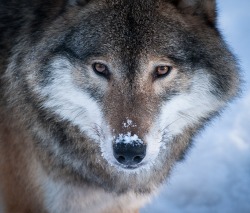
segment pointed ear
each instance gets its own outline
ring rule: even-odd
[[[90,0],[68,0],[68,4],[73,6],[77,5],[82,6],[86,5],[89,1],[90,3]]]
[[[182,13],[191,15],[198,16],[201,18],[205,19],[206,22],[211,25],[214,26],[216,25],[216,1],[214,0],[170,0],[170,2],[176,6]]]

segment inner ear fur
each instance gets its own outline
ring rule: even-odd
[[[216,14],[217,16],[216,9],[216,0],[170,0],[170,4],[171,3],[177,7],[182,13],[200,17],[200,18],[204,19],[207,23],[213,26],[215,26],[216,22]]]

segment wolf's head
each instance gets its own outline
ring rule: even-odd
[[[16,46],[14,58],[15,62],[9,66],[12,81],[11,96],[19,108],[20,115],[33,135],[39,159],[48,173],[57,177],[86,182],[99,186],[111,191],[122,192],[128,190],[139,192],[149,192],[165,179],[174,162],[180,159],[188,148],[195,133],[212,117],[220,111],[231,98],[237,93],[238,83],[237,67],[234,58],[222,40],[216,26],[215,2],[211,0],[145,0],[93,0],[89,2],[71,2],[62,8],[58,6],[48,16],[45,12],[42,17],[35,17],[25,29],[31,29],[20,40],[20,44]]]

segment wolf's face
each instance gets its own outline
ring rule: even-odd
[[[109,190],[119,192],[130,190],[141,192],[150,191],[164,180],[174,162],[182,157],[189,145],[192,137],[211,117],[217,113],[236,92],[238,83],[234,58],[227,49],[214,25],[214,6],[212,2],[200,9],[200,14],[190,12],[195,1],[139,1],[92,1],[86,5],[68,7],[65,13],[51,23],[43,26],[43,31],[38,31],[34,37],[25,40],[27,50],[19,49],[15,56],[15,61],[9,69],[13,69],[16,81],[15,86],[19,92],[13,95],[18,100],[25,100],[20,103],[26,121],[37,142],[35,146],[40,160],[47,171],[57,177],[89,182]],[[183,5],[185,2],[189,4],[187,11]]]

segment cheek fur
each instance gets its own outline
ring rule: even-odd
[[[72,124],[80,129],[82,133],[86,134],[90,138],[96,141],[99,141],[99,136],[97,131],[97,127],[101,127],[105,128],[107,126],[103,118],[103,114],[100,106],[89,94],[78,87],[74,84],[71,73],[75,69],[68,60],[59,58],[54,61],[51,65],[52,73],[52,80],[49,84],[44,87],[37,87],[36,92],[45,100],[42,107],[48,109],[52,111],[63,120],[68,121]]]
[[[190,128],[199,125],[200,121],[209,117],[211,113],[213,113],[219,110],[224,106],[224,102],[217,97],[212,94],[212,87],[210,81],[210,77],[206,75],[204,71],[200,70],[192,79],[192,85],[191,90],[185,92],[172,97],[172,99],[167,101],[163,102],[160,111],[149,132],[146,137],[148,145],[148,153],[150,153],[152,157],[157,156],[161,149],[167,147],[163,144],[168,144],[176,136],[182,134],[186,128]]]

